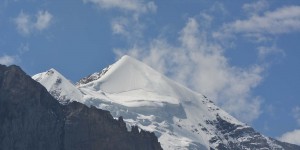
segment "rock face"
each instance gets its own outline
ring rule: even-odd
[[[154,150],[158,150],[162,149],[154,133],[147,132],[142,130],[140,131],[134,126],[131,132],[128,132],[125,124],[121,116],[118,121],[113,118],[108,111],[100,110],[93,107],[90,108],[77,102],[74,102],[64,106],[60,105],[57,100],[52,97],[43,86],[26,75],[19,67],[15,66],[7,67],[0,64],[0,150],[80,150],[117,149],[127,149],[133,150],[137,149]]]
[[[281,142],[271,138],[268,138],[255,131],[253,128],[249,127],[245,127],[229,123],[218,116],[216,121],[211,123],[218,129],[219,133],[217,134],[220,136],[211,139],[210,144],[219,143],[216,149],[221,150],[229,150],[236,149],[234,150],[245,149],[252,149],[281,150],[299,150],[300,148],[299,146],[283,142]],[[226,140],[231,139],[226,145],[222,143],[224,139]],[[239,142],[233,142],[234,140],[232,139],[238,139]]]
[[[65,149],[70,150],[109,150],[122,149],[133,150],[157,150],[161,149],[156,136],[152,133],[143,130],[139,131],[137,127],[133,126],[131,132],[127,132],[126,124],[121,117],[117,120],[114,119],[108,111],[98,109],[94,107],[89,108],[86,106],[78,102],[74,102],[66,105],[64,110],[66,118],[65,126],[64,127],[65,131],[64,138]]]
[[[58,103],[39,83],[32,81],[30,77],[26,75],[19,67],[15,66],[6,67],[1,65],[0,68],[0,148],[4,150],[10,150],[14,149],[18,150],[22,149],[31,149],[36,150],[40,149],[51,150],[63,150],[64,148],[63,138],[64,122],[64,117],[62,109]]]

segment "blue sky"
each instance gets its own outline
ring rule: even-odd
[[[266,135],[290,142],[300,144],[300,50],[299,40],[300,36],[300,1],[296,0],[283,1],[279,0],[242,1],[238,0],[228,1],[191,0],[154,1],[132,0],[41,0],[5,0],[0,2],[0,63],[8,65],[13,64],[20,65],[28,74],[32,75],[53,68],[57,69],[68,78],[74,82],[87,75],[100,70],[113,62],[122,55],[128,54],[144,62],[173,79],[196,91],[203,93],[212,99],[224,109],[241,120],[250,124],[256,129]]]

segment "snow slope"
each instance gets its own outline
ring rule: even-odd
[[[53,96],[57,99],[62,103],[65,103],[69,101],[73,101],[75,100],[79,101],[81,100],[83,96],[81,92],[68,80],[62,75],[59,72],[52,68],[52,69],[49,70],[45,72],[34,75],[32,78],[37,81],[41,83],[51,94]]]
[[[170,82],[166,77],[160,74],[148,66],[147,66],[128,56],[124,56],[118,61],[109,68],[109,70],[98,79],[90,82],[86,84],[79,84],[80,89],[105,92],[108,97],[116,102],[129,107],[133,107],[153,105],[157,105],[161,106],[165,103],[175,104],[179,104],[179,100],[184,94],[182,89],[177,87],[174,83]]]
[[[46,75],[49,71],[45,73],[39,74],[33,77],[47,88],[50,93],[58,90],[60,100],[67,99],[76,100],[89,106],[92,105],[102,109],[109,110],[115,118],[122,116],[129,125],[137,125],[142,129],[154,132],[158,137],[163,149],[169,150],[200,149],[234,149],[242,147],[245,149],[282,149],[282,147],[274,142],[270,139],[261,135],[245,124],[239,121],[218,107],[211,101],[204,96],[188,89],[164,76],[145,64],[135,59],[128,56],[124,56],[119,60],[110,66],[102,71],[91,75],[82,79],[75,86],[55,71],[52,76]],[[61,78],[64,84],[56,85],[57,77]]]

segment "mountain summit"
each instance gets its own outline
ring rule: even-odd
[[[78,100],[82,99],[82,95],[80,91],[68,80],[62,75],[59,72],[52,68],[46,72],[40,73],[33,76],[32,78],[37,81],[41,83],[51,94],[53,96],[57,99],[62,103],[66,103],[70,101]]]
[[[222,149],[226,150],[237,149],[300,149],[300,147],[290,144],[284,143],[262,135],[249,126],[239,121],[224,111],[203,95],[195,92],[179,84],[156,71],[140,61],[128,56],[123,56],[120,60],[101,71],[92,74],[82,79],[75,85],[69,88],[79,90],[83,97],[73,99],[89,106],[93,106],[110,111],[115,118],[123,116],[125,122],[129,125],[137,125],[139,128],[153,132],[157,135],[162,146],[165,150],[202,149]],[[46,87],[55,87],[53,82],[39,82]],[[56,88],[46,88],[51,92],[57,90]],[[64,86],[59,86],[60,91],[65,91]],[[52,79],[42,78],[46,81]],[[69,97],[63,95],[59,97]]]
[[[191,91],[172,81],[163,75],[159,73],[150,67],[139,61],[133,58],[126,55],[124,56],[118,61],[106,69],[105,74],[104,72],[98,77],[94,80],[83,84],[84,83],[79,82],[78,87],[84,90],[89,89],[89,90],[105,92],[109,99],[113,100],[117,103],[130,107],[151,106],[157,105],[161,106],[165,103],[174,104],[180,104],[180,99],[187,98],[187,95],[190,95]],[[98,74],[94,73],[93,75]]]

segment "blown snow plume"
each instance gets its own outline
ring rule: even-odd
[[[84,78],[70,88],[79,90],[83,96],[73,99],[89,106],[93,106],[110,111],[115,118],[123,116],[125,122],[129,125],[137,125],[139,128],[153,132],[157,135],[163,148],[168,150],[181,149],[250,149],[300,149],[300,147],[293,145],[277,141],[262,135],[249,126],[239,121],[224,111],[203,95],[195,92],[181,85],[161,74],[145,64],[129,56],[124,56],[119,60],[110,66],[102,71],[94,73],[89,76]],[[46,87],[56,87],[54,88],[47,88],[50,93],[58,88],[64,91],[64,85],[57,86],[53,86],[53,82],[40,82]],[[46,77],[43,81],[51,80]],[[62,98],[68,96],[58,96]]]

